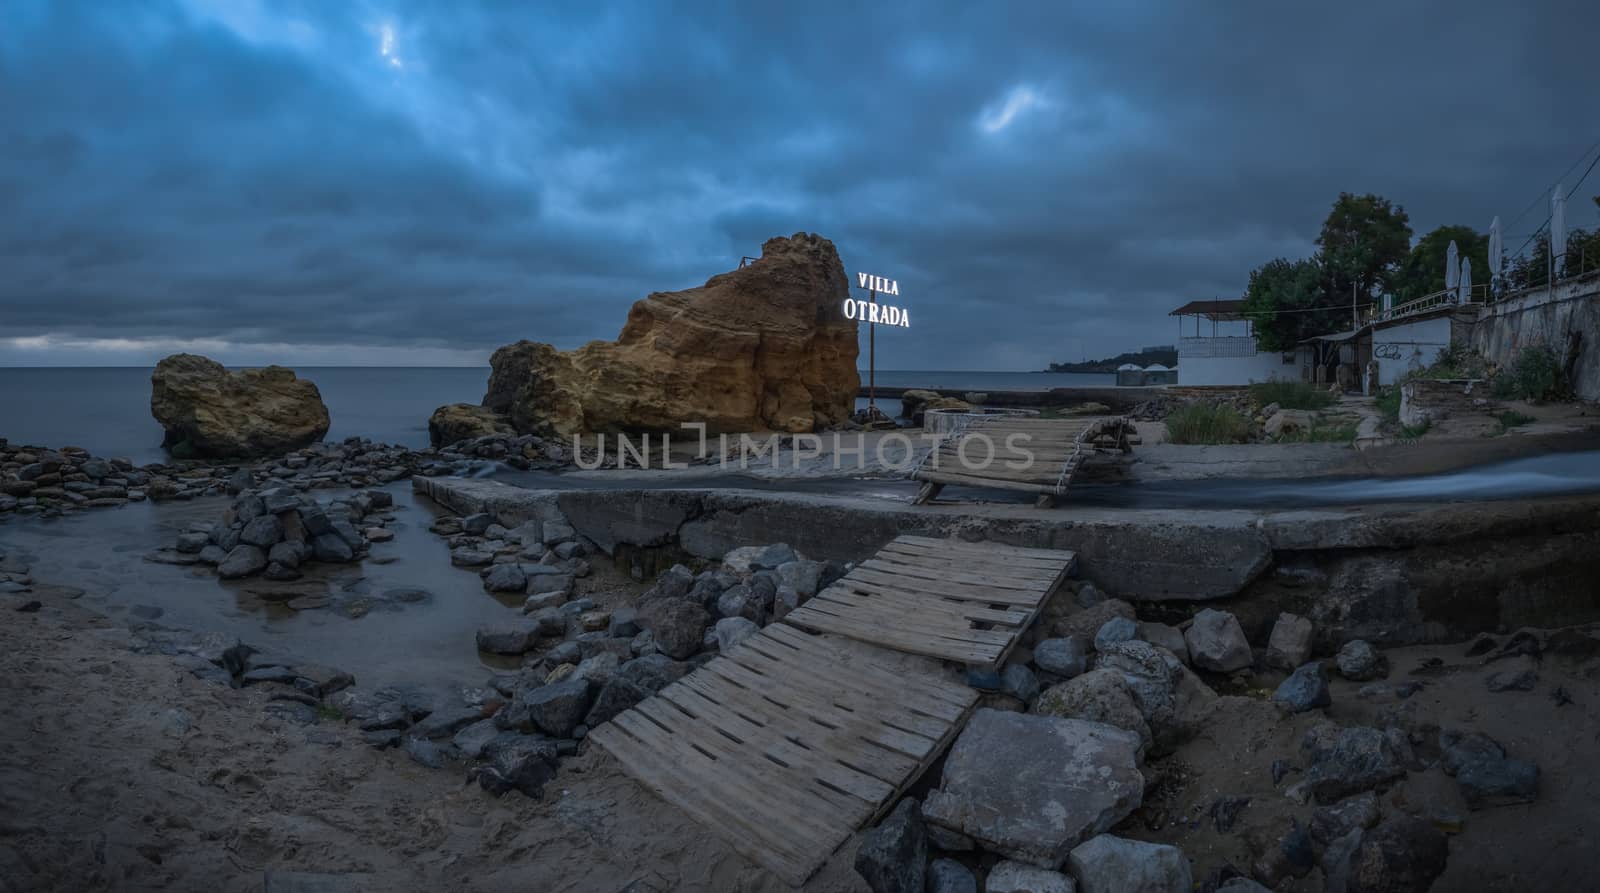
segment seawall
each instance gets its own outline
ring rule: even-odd
[[[1577,355],[1572,370],[1572,384],[1578,396],[1587,400],[1600,400],[1600,317],[1600,271],[1580,278],[1560,282],[1550,289],[1540,288],[1514,294],[1502,300],[1485,306],[1472,329],[1471,342],[1473,347],[1494,363],[1504,366],[1512,365],[1522,348],[1542,343],[1554,352],[1558,362],[1564,362],[1576,336]]]
[[[1087,509],[1042,512],[1023,505],[909,505],[881,499],[740,490],[526,490],[492,481],[417,477],[416,490],[457,513],[489,512],[503,525],[562,518],[613,558],[640,563],[646,573],[679,559],[714,560],[733,547],[783,541],[816,558],[864,559],[901,532],[1073,550],[1079,555],[1079,575],[1110,594],[1144,604],[1143,612],[1179,621],[1203,603],[1222,603],[1263,634],[1282,609],[1307,614],[1328,641],[1359,637],[1395,643],[1464,637],[1485,629],[1600,620],[1600,590],[1591,584],[1600,574],[1600,496],[1539,500],[1279,511]]]

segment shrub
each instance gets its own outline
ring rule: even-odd
[[[1316,417],[1309,429],[1289,431],[1278,438],[1280,443],[1309,443],[1314,442],[1347,443],[1353,442],[1357,436],[1358,426],[1354,423],[1331,424]]]
[[[1276,402],[1282,409],[1315,410],[1327,407],[1335,401],[1335,397],[1325,389],[1305,382],[1272,380],[1267,382],[1255,383],[1249,386],[1250,392],[1257,406],[1266,406]]]
[[[1384,389],[1380,393],[1375,399],[1375,407],[1384,418],[1391,422],[1398,422],[1401,399],[1401,386],[1397,384]]]
[[[1537,402],[1559,398],[1564,391],[1561,367],[1553,351],[1543,344],[1537,344],[1522,349],[1508,369],[1504,370],[1494,379],[1492,389],[1495,396],[1504,399],[1523,399]]]
[[[1177,444],[1222,444],[1247,442],[1250,434],[1250,420],[1228,405],[1206,405],[1196,403],[1182,407],[1169,414],[1165,420],[1168,430],[1168,441]]]

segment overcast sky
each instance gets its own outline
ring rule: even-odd
[[[1600,5],[1590,0],[1334,3],[1234,2],[978,4],[880,3],[573,4],[240,2],[105,3],[8,0],[0,30],[0,365],[145,364],[182,348],[234,363],[481,365],[495,346],[524,337],[568,347],[617,335],[629,304],[650,292],[698,285],[774,235],[814,230],[837,243],[847,269],[896,277],[914,325],[879,338],[880,368],[1024,370],[1174,340],[1170,308],[1196,298],[1239,296],[1250,269],[1275,256],[1304,257],[1338,191],[1378,192],[1405,205],[1419,234],[1442,223],[1510,222],[1511,249],[1545,219],[1544,191],[1600,139],[1600,69],[1593,60]],[[1598,171],[1573,200],[1570,225],[1594,225]]]

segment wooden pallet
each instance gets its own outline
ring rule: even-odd
[[[995,416],[974,418],[935,445],[910,476],[924,482],[913,502],[920,505],[934,499],[946,484],[950,484],[1036,493],[1040,505],[1050,505],[1066,492],[1080,465],[1099,450],[1132,451],[1133,424],[1124,417],[1065,419],[1041,419]],[[1032,453],[1030,460],[1022,451]]]
[[[1075,566],[1074,552],[902,535],[784,618],[786,623],[900,651],[991,669],[999,666],[1041,610],[1046,599]]]
[[[875,649],[821,638],[778,622],[588,734],[588,739],[615,756],[632,776],[726,840],[735,849],[795,887],[804,883],[854,831],[887,811],[964,725],[977,699],[973,689],[944,679],[933,669],[890,668],[880,663],[886,656]]]

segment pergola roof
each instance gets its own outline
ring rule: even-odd
[[[1244,319],[1243,310],[1244,302],[1241,298],[1229,300],[1204,300],[1192,301],[1170,312],[1171,316],[1201,316],[1214,321],[1238,321]]]

